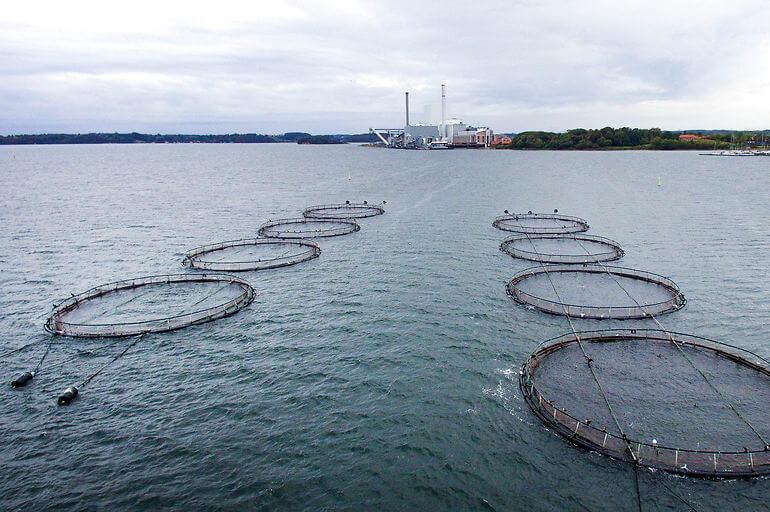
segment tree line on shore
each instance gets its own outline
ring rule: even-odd
[[[733,145],[741,146],[761,144],[762,135],[769,139],[770,132],[742,132],[699,130],[687,132],[673,131],[664,131],[658,128],[644,129],[624,127],[620,128],[605,127],[600,129],[574,129],[563,132],[525,131],[511,136],[511,143],[503,146],[510,149],[541,149],[564,150],[607,149],[643,149],[662,150],[685,149],[726,149]],[[695,135],[702,137],[694,140],[679,140],[683,133]]]
[[[587,150],[596,149],[641,149],[662,150],[685,149],[726,149],[732,147],[758,146],[770,140],[770,130],[749,132],[742,132],[723,130],[665,131],[658,128],[645,129],[624,127],[620,128],[605,127],[600,129],[574,129],[563,132],[527,131],[511,135],[511,143],[496,147],[511,149]],[[63,144],[119,144],[142,143],[276,143],[337,144],[349,142],[375,142],[372,133],[356,134],[311,135],[305,132],[288,132],[281,135],[268,135],[252,133],[238,133],[215,135],[175,134],[145,134],[132,132],[125,133],[49,134],[37,134],[0,136],[0,145]],[[683,132],[701,137],[694,140],[679,140]]]

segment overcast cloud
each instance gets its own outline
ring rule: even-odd
[[[119,131],[206,133],[242,132],[279,133],[295,130],[322,133],[363,133],[370,127],[403,126],[403,90],[411,91],[413,119],[419,119],[426,104],[438,103],[440,83],[447,83],[449,114],[499,131],[560,130],[576,127],[629,126],[671,129],[703,128],[770,129],[770,5],[766,1],[566,2],[334,2],[169,2],[16,2],[4,4],[0,13],[0,133]]]

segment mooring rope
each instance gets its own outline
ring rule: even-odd
[[[60,368],[69,363],[71,363],[72,359],[65,359],[53,364],[49,363],[48,362],[45,366],[46,371],[49,371]],[[35,374],[39,374],[37,373],[39,369],[36,369]]]
[[[39,339],[16,348],[12,349],[0,354],[0,358],[8,356],[24,350],[30,347],[39,343],[43,342],[44,340]],[[41,319],[49,316],[52,313],[43,313],[34,317],[34,321],[36,322]],[[52,306],[55,310],[56,305]],[[49,344],[51,341],[49,339]]]
[[[642,502],[641,497],[640,482],[639,469],[639,465],[635,463],[634,467],[635,479],[635,485],[637,501],[637,505],[639,512],[643,512]]]
[[[641,494],[639,484],[639,464],[628,439],[613,409],[593,367],[592,360],[586,352],[581,339],[573,323],[571,316],[554,283],[546,264],[540,260],[540,265],[543,269],[563,310],[568,322],[573,335],[577,342],[583,355],[585,361],[606,405],[611,416],[624,442],[634,464],[636,497],[637,505],[639,512],[642,512],[642,505]],[[527,232],[525,230],[524,233],[536,253],[539,253],[538,249]]]
[[[148,330],[137,335],[135,339],[120,352],[102,366],[95,372],[84,379],[78,386],[74,386],[66,389],[64,393],[59,397],[58,402],[61,405],[70,403],[78,394],[78,389],[87,385],[91,382],[106,369],[111,365],[123,357],[130,349],[138,344],[148,333]],[[226,283],[201,299],[183,310],[180,315],[186,311],[215,295],[224,288],[232,285],[234,281],[227,281]]]
[[[14,354],[23,350],[33,345],[37,344],[41,342],[41,340],[37,340],[32,342],[31,342],[24,345],[0,354],[0,357],[6,357],[6,356]]]
[[[219,293],[222,290],[232,285],[232,282],[228,282],[221,286],[214,291],[210,294],[205,296],[198,301],[185,308],[179,313],[174,316],[180,316],[184,314],[195,306],[205,301]]]
[[[87,321],[91,322],[104,315],[110,312],[115,312],[119,308],[130,303],[138,298],[143,297],[156,290],[152,289],[152,285],[145,285],[148,286],[148,290],[142,293],[138,293],[133,297],[125,301],[105,310],[90,318]]]
[[[35,376],[37,374],[50,351],[50,349],[54,341],[54,337],[52,335],[51,338],[47,344],[44,352],[38,363],[35,368],[32,372]]]
[[[51,364],[47,364],[45,367],[47,371],[59,368],[74,361],[77,355],[71,358],[62,360],[56,363]],[[122,340],[120,338],[116,338],[115,341],[108,342],[100,346],[99,348],[111,348]],[[43,357],[38,365],[35,369],[33,373],[37,374],[40,368],[45,357]],[[92,353],[94,351],[90,350],[88,352]],[[49,344],[53,345],[53,341]],[[54,338],[56,337],[52,335]]]
[[[685,499],[676,492],[670,487],[664,483],[662,479],[657,481],[672,495],[679,500],[690,510],[694,512],[699,512],[697,508],[696,508]]]
[[[643,311],[645,315],[650,317],[666,335],[671,343],[676,347],[679,352],[692,367],[700,374],[711,389],[726,403],[739,419],[743,421],[749,428],[762,442],[764,447],[770,446],[767,441],[762,435],[734,406],[709,379],[705,374],[691,359],[685,352],[669,330],[667,330],[652,312],[648,312],[646,307],[639,302],[620,282],[617,278],[602,261],[596,262],[602,267],[605,272],[638,307]],[[589,256],[590,252],[574,234],[570,234]]]
[[[293,250],[291,248],[282,253],[278,256],[274,258],[270,258],[268,261],[281,259],[285,257]],[[301,253],[297,256],[303,255],[305,253]],[[259,261],[263,261],[260,259],[256,260]]]
[[[624,442],[633,461],[637,463],[637,458],[633,451],[625,433],[611,405],[595,371],[592,364],[592,360],[586,352],[581,339],[564,302],[561,298],[557,288],[551,276],[546,264],[541,261],[540,265],[543,269],[566,317],[572,332],[579,346],[585,361],[606,405],[611,416]],[[534,251],[538,252],[537,248],[528,233],[523,232],[532,246]],[[519,218],[515,217],[516,221]]]
[[[146,332],[140,334],[120,352],[107,362],[95,372],[85,378],[76,388],[82,388],[87,385],[111,365],[121,358],[133,347],[139,343],[145,336],[148,333]],[[180,315],[186,311],[215,295],[224,288],[231,285],[231,281],[219,287],[210,294],[206,295],[202,299],[191,305],[181,312]],[[44,353],[43,360],[45,357]]]
[[[112,364],[121,358],[146,335],[146,333],[142,333],[122,351],[105,364],[98,370],[86,378],[77,388],[81,388],[85,386]]]

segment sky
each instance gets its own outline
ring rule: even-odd
[[[674,130],[697,129],[770,129],[770,4],[766,0],[570,1],[385,2],[381,1],[184,1],[30,1],[5,3],[0,12],[0,134],[61,132],[132,131],[155,133],[206,133],[307,131],[313,133],[363,133],[371,127],[392,128],[404,126],[404,91],[410,91],[412,121],[428,120],[424,113],[440,104],[440,84],[446,83],[448,114],[475,125],[486,125],[498,132],[630,126]]]

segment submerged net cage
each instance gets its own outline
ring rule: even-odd
[[[519,382],[524,398],[535,413],[547,426],[575,444],[620,460],[684,475],[718,478],[750,477],[770,474],[770,447],[767,443],[770,426],[770,367],[767,360],[751,352],[705,338],[660,330],[625,329],[571,333],[543,342],[521,367]],[[595,383],[590,375],[591,367],[599,378]]]
[[[321,252],[319,245],[313,241],[300,239],[260,238],[228,241],[202,246],[187,252],[182,262],[183,265],[198,269],[221,271],[244,271],[269,269],[293,265],[305,261],[318,257]]]
[[[258,234],[260,237],[294,239],[330,237],[344,235],[358,231],[360,227],[353,219],[323,219],[293,218],[291,219],[284,219],[272,220],[265,223],[259,228]]]
[[[364,218],[382,215],[385,211],[383,207],[378,205],[371,205],[365,202],[360,204],[352,203],[348,203],[342,204],[333,204],[312,206],[307,208],[303,211],[304,218],[329,219],[351,219]]]
[[[687,304],[685,297],[673,281],[663,276],[644,271],[615,266],[593,265],[561,265],[555,264],[529,268],[516,274],[506,286],[507,293],[518,302],[548,313],[580,318],[607,319],[626,319],[647,318],[681,309]]]
[[[119,281],[98,286],[67,299],[57,306],[45,324],[45,329],[52,334],[79,337],[116,337],[169,331],[222,318],[233,314],[250,304],[254,297],[254,290],[248,283],[234,276],[219,274],[175,274],[169,275],[151,276]],[[158,314],[158,304],[166,310]]]
[[[527,234],[565,234],[583,232],[587,231],[589,227],[588,223],[582,218],[558,214],[530,213],[525,213],[521,214],[507,214],[496,218],[493,222],[493,226],[498,229],[505,231]]]
[[[607,238],[591,235],[538,234],[528,235],[514,236],[501,243],[500,250],[516,258],[545,263],[579,264],[612,261],[624,257],[624,252],[617,242]]]

